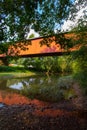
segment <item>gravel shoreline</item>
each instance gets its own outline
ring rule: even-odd
[[[87,115],[87,111],[74,109],[73,105],[72,107],[70,103],[71,102],[63,102],[59,104],[55,103],[48,104],[50,103],[43,105],[37,105],[33,103],[27,104],[11,105],[7,105],[0,108],[0,130],[87,130],[87,121],[86,119]]]
[[[11,100],[8,99],[10,98],[6,98],[5,100],[1,100],[0,105],[0,130],[87,130],[87,99],[83,97],[81,93],[78,85],[76,85],[78,84],[74,85],[75,92],[76,92],[78,96],[74,99],[64,100],[57,103],[52,103],[40,101],[35,99],[33,100],[26,99],[25,97],[21,97],[16,94],[17,95],[14,95],[12,94],[13,99]],[[9,97],[9,95],[7,96]]]

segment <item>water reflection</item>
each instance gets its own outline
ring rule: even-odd
[[[23,88],[23,84],[20,82],[16,84],[14,84],[9,86],[9,88],[21,90]]]
[[[4,107],[5,105],[6,104],[0,103],[0,108]]]
[[[58,86],[58,81],[59,77],[58,76],[54,77],[56,76],[51,77],[43,76],[36,76],[32,77],[22,78],[13,79],[15,78],[10,79],[12,78],[5,79],[0,80],[0,101],[2,96],[3,99],[6,98],[5,96],[9,95],[11,100],[12,96],[14,93],[18,95],[18,94],[20,95],[24,95],[26,97],[31,98],[35,98],[48,101],[51,100],[55,101],[60,99],[64,98],[65,95],[65,98],[68,98],[67,94],[68,96],[69,94],[69,97],[75,94],[74,93],[74,92],[72,88],[68,88],[68,89],[61,87]],[[1,91],[4,90],[4,92]],[[4,93],[4,97],[3,95]]]
[[[24,96],[21,95],[14,92],[9,91],[9,92],[4,90],[0,90],[0,103],[3,108],[3,103],[8,105],[17,104],[28,104],[30,100]]]

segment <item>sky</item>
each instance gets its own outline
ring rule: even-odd
[[[74,20],[74,21],[69,20],[65,21],[63,27],[62,25],[62,30],[66,31],[71,29],[71,28],[76,26],[78,22],[78,21],[82,16],[83,18],[84,12],[83,14],[84,10],[87,16],[87,6],[84,8],[83,8],[80,10],[79,11],[77,14],[77,15]]]
[[[30,31],[27,37],[27,40],[31,34],[34,34],[35,37],[39,37],[40,36],[36,31],[35,33],[34,29],[30,29]]]
[[[81,6],[80,5],[80,9],[77,13],[76,18],[75,16],[74,21],[69,20],[65,21],[62,27],[62,31],[66,31],[64,32],[71,30],[71,28],[76,26],[78,22],[79,19],[83,17],[84,13],[84,10],[87,16],[87,2],[85,2],[85,6],[84,8]],[[30,35],[33,34],[36,36],[34,37],[39,37],[40,35],[38,33],[33,30],[35,29],[30,29],[30,33],[28,35],[28,39]],[[77,1],[79,0],[75,0]]]

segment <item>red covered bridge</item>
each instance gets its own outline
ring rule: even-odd
[[[43,37],[42,37],[31,39],[24,41],[18,42],[14,45],[10,45],[9,49],[8,47],[8,52],[3,54],[0,54],[0,59],[1,59],[7,56],[7,55],[10,56],[27,57],[43,56],[49,56],[62,55],[66,53],[67,53],[67,51],[62,47],[61,47],[62,45],[66,45],[66,42],[64,43],[63,44],[64,40],[65,37],[68,45],[68,40],[69,41],[71,39],[76,40],[74,39],[78,39],[78,36],[73,33],[65,33],[63,34],[59,34],[58,33],[57,38],[55,36]],[[72,51],[78,50],[81,47],[77,45],[77,46],[72,47],[68,50],[69,52]],[[58,42],[58,38],[60,41],[60,38],[63,39],[62,43],[60,46],[59,40]],[[69,44],[73,44],[71,43],[69,43]]]

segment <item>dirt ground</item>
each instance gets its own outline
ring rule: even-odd
[[[66,101],[64,100],[57,103],[41,102],[43,101],[35,100],[31,100],[28,104],[22,103],[24,104],[5,105],[4,106],[0,108],[0,130],[87,130],[87,108],[86,103],[87,103],[85,99],[83,98],[77,85],[73,87],[75,87],[77,94],[78,92],[78,97],[74,99],[70,99]]]

